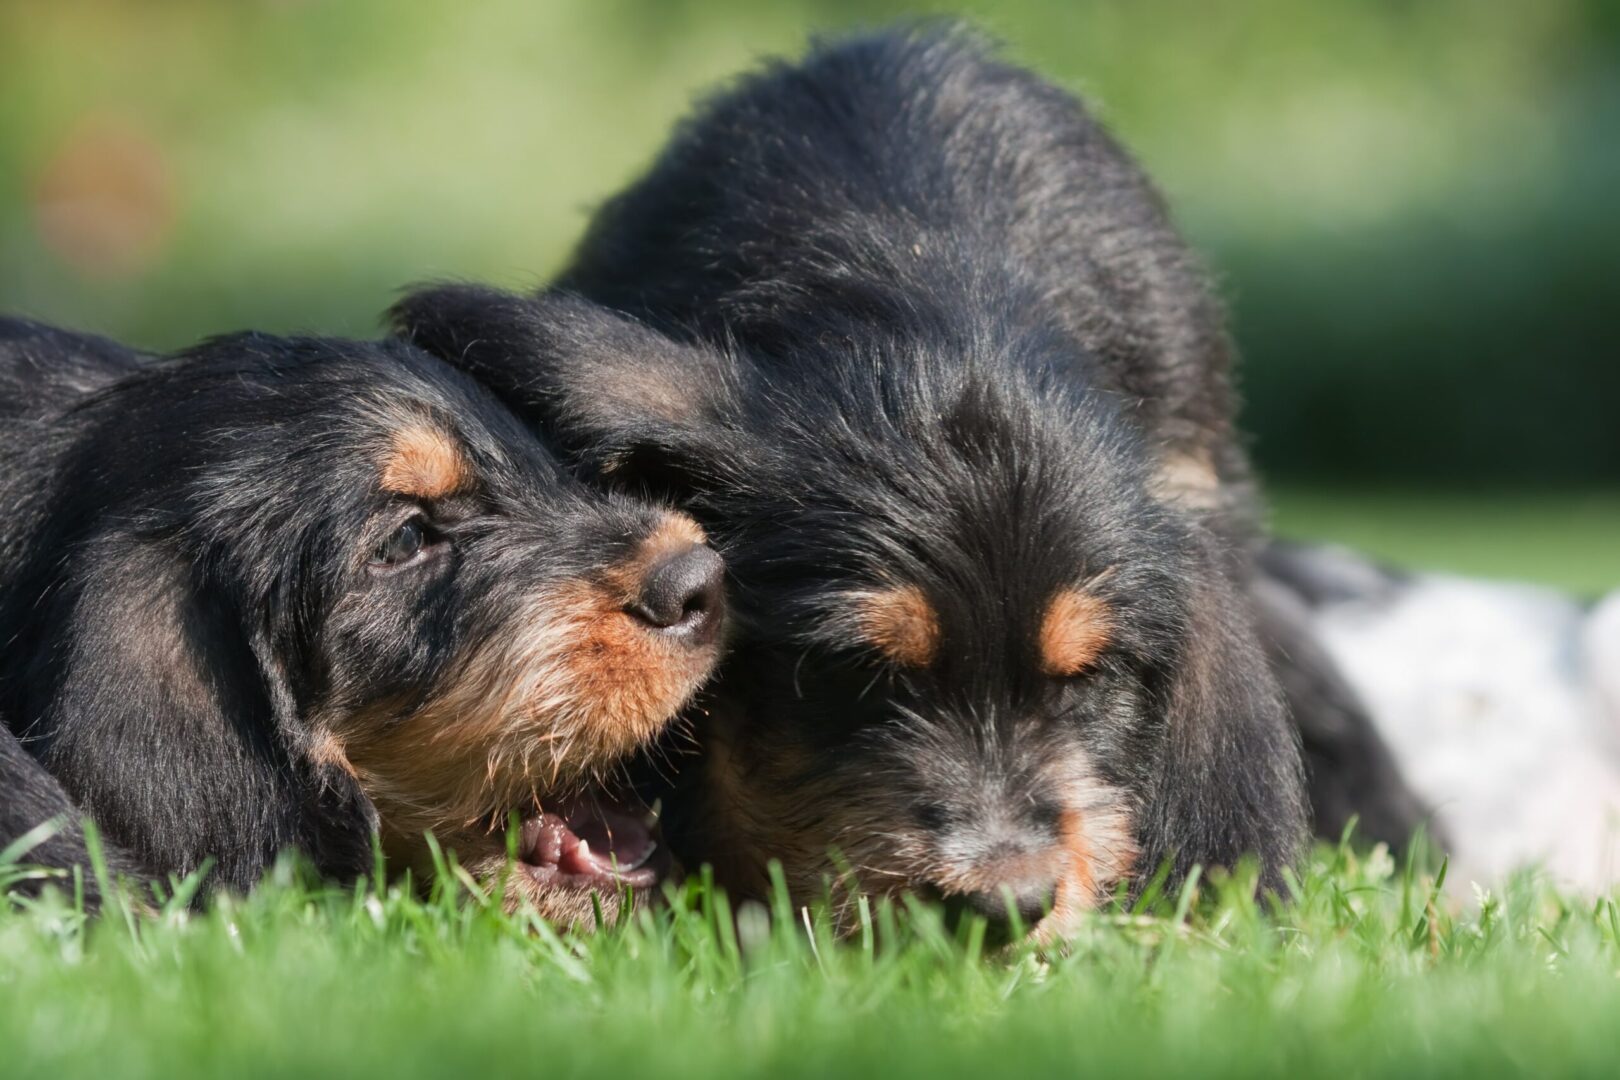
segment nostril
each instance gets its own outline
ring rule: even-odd
[[[656,629],[678,632],[697,641],[707,640],[717,627],[722,613],[724,565],[718,554],[706,546],[695,544],[657,562],[648,569],[635,600],[626,608],[629,612]]]

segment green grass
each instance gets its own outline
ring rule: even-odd
[[[1373,1075],[1608,1072],[1620,994],[1620,910],[1613,900],[1573,900],[1524,877],[1497,893],[1464,898],[1377,852],[1368,857],[1322,847],[1285,904],[1257,902],[1244,877],[1219,879],[1138,912],[1110,911],[1091,917],[1064,955],[979,956],[973,935],[947,936],[930,910],[877,911],[868,936],[834,942],[821,920],[778,900],[774,919],[754,908],[739,916],[695,883],[666,908],[596,935],[560,936],[531,918],[505,915],[447,890],[428,900],[302,886],[286,867],[254,895],[193,915],[177,907],[147,918],[114,915],[90,923],[60,898],[0,915],[0,1075],[301,1075],[326,1072],[386,1076],[728,1076],[1157,1075],[1171,1068],[1215,1075]]]
[[[1342,543],[1405,566],[1488,577],[1535,581],[1593,596],[1620,587],[1620,488],[1579,492],[1499,492],[1483,493],[1283,487],[1269,491],[1275,531],[1281,536]]]
[[[782,902],[773,925],[754,910],[735,920],[723,901],[694,884],[664,909],[598,935],[560,936],[535,920],[492,912],[464,893],[429,898],[311,888],[286,866],[260,891],[195,915],[177,905],[155,917],[87,920],[60,898],[0,913],[0,1077],[350,1074],[388,1076],[734,1076],[1091,1074],[1122,1077],[1191,1069],[1212,1075],[1611,1073],[1614,1016],[1620,1015],[1620,910],[1614,901],[1567,897],[1526,876],[1481,897],[1461,882],[1446,887],[1385,857],[1323,847],[1280,907],[1226,880],[1137,912],[1110,911],[1090,919],[1065,955],[986,958],[941,930],[932,912],[877,913],[872,937],[842,943]],[[1345,541],[1411,565],[1528,578],[1588,591],[1620,584],[1620,499],[1603,495],[1450,496],[1285,489],[1274,494],[1282,532]]]

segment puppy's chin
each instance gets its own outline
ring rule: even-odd
[[[458,864],[490,895],[500,895],[508,912],[527,906],[558,927],[593,926],[599,910],[607,923],[650,902],[675,869],[655,811],[631,797],[614,796],[600,790],[542,801],[540,809],[529,808],[519,820],[512,857],[508,853],[508,833],[504,828],[483,832],[469,830],[435,837],[443,850],[453,852]],[[426,881],[433,868],[426,838],[387,835],[383,843],[390,860],[413,869]]]

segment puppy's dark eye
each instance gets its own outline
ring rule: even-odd
[[[371,565],[378,569],[399,569],[419,561],[440,542],[425,521],[418,517],[412,517],[404,522],[372,552]]]

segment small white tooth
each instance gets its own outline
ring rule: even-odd
[[[581,838],[578,843],[577,850],[578,856],[583,859],[591,857],[591,851],[587,840]]]

